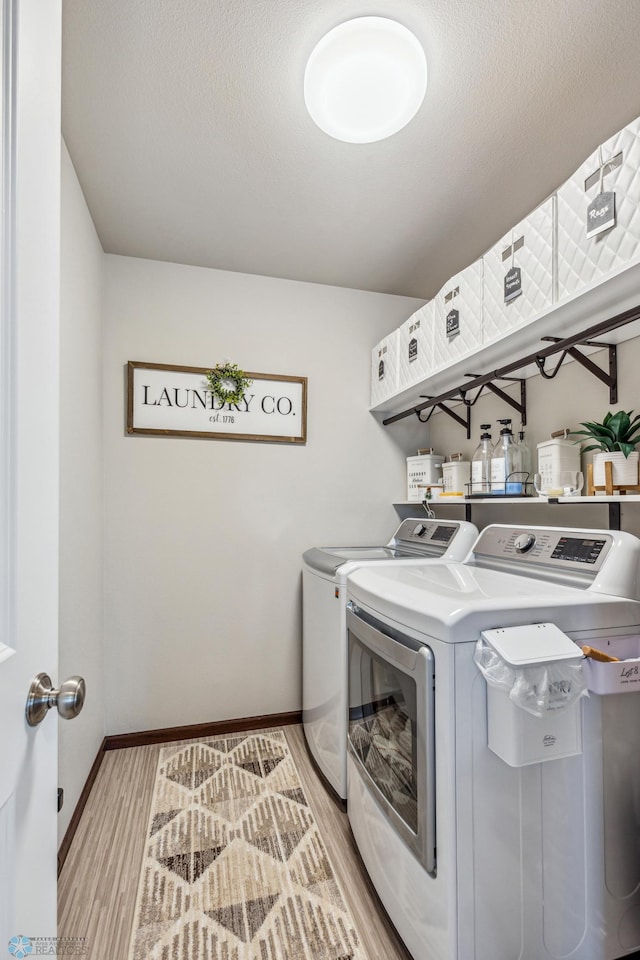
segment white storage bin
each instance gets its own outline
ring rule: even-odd
[[[548,710],[541,716],[535,716],[513,702],[507,690],[493,685],[487,680],[488,747],[509,765],[515,767],[576,755],[582,752],[582,717],[579,700],[564,706],[561,692],[556,702],[550,697]],[[516,671],[540,667],[569,664],[573,667],[582,660],[581,649],[553,624],[541,623],[524,626],[483,631],[482,637],[506,665]]]
[[[607,275],[640,255],[640,119],[637,119],[607,141],[587,159],[571,178],[557,192],[558,213],[558,296],[560,300],[579,291],[584,286]],[[587,211],[590,204],[600,192],[600,167],[604,170],[602,190],[615,192],[616,225],[600,234],[587,239]]]
[[[435,299],[434,334],[433,341],[434,363],[434,371],[446,367],[459,360],[471,355],[478,350],[482,343],[483,307],[483,260],[478,260],[460,273],[450,279],[437,295]]]
[[[414,385],[427,378],[433,370],[433,333],[434,301],[430,301],[413,314],[400,328],[399,337],[399,357],[398,392]]]
[[[400,334],[400,330],[396,329],[376,345],[372,351],[371,378],[371,406],[375,406],[390,398],[398,392],[398,369]]]
[[[527,325],[555,302],[556,264],[554,237],[556,202],[552,196],[514,228],[484,255],[483,291],[483,344],[498,340],[512,330]]]
[[[591,641],[593,646],[608,654],[619,658],[619,662],[601,662],[587,657],[582,663],[589,691],[599,694],[640,693],[640,635],[604,638]]]
[[[425,485],[434,485],[443,483],[440,470],[444,460],[444,456],[432,454],[424,454],[406,458],[407,470],[407,501],[419,501],[423,499]]]

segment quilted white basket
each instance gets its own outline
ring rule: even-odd
[[[399,329],[398,392],[419,383],[430,375],[433,369],[433,326],[435,305],[434,301],[430,301],[413,314]]]
[[[483,294],[483,343],[487,344],[498,340],[513,330],[526,325],[555,302],[556,262],[554,241],[556,206],[555,197],[551,197],[516,226],[484,255]],[[513,292],[505,287],[505,279],[513,273],[514,269],[520,271],[520,294],[509,300],[505,299]]]
[[[474,353],[482,344],[483,314],[483,263],[480,259],[449,280],[435,298],[433,349],[434,359],[434,371],[445,367]],[[458,326],[457,332],[450,332],[457,318]],[[453,316],[457,311],[457,317]]]
[[[396,329],[373,348],[371,360],[371,407],[375,406],[387,400],[398,392],[398,369],[400,334],[400,330]]]
[[[558,296],[561,300],[640,256],[640,118],[601,145],[558,191]],[[600,192],[600,172],[602,168],[602,191],[615,191],[616,224],[605,232],[587,239],[587,210],[589,205]]]

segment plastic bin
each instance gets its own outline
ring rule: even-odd
[[[580,669],[582,650],[552,623],[541,623],[530,625],[483,631],[481,638],[497,656],[492,658],[494,666],[502,664],[504,670],[485,671],[476,654],[476,660],[487,681],[488,747],[509,766],[518,767],[580,754],[582,750],[582,718],[578,698],[586,691]],[[540,689],[542,676],[548,681],[548,695],[540,717],[534,715],[514,700],[514,690],[517,686],[524,703],[528,683],[534,695]],[[498,676],[503,682],[498,686],[495,681]]]
[[[640,636],[628,636],[604,638],[591,641],[592,645],[602,651],[619,658],[619,662],[602,662],[586,657],[583,662],[583,669],[588,689],[592,692],[602,695],[640,692]]]

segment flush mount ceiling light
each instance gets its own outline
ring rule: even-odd
[[[336,139],[353,143],[367,143],[385,139],[406,126],[415,115],[424,98],[427,84],[427,66],[424,52],[418,40],[407,28],[395,21],[379,17],[361,17],[341,24],[324,36],[313,50],[307,64],[304,80],[304,95],[307,108],[314,122],[325,132]]]

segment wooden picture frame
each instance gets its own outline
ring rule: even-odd
[[[207,370],[212,368],[129,361],[127,365],[127,435],[134,435],[236,440],[256,442],[306,443],[307,400],[307,377],[246,372],[252,382],[240,404],[225,403],[211,393],[206,377]]]

